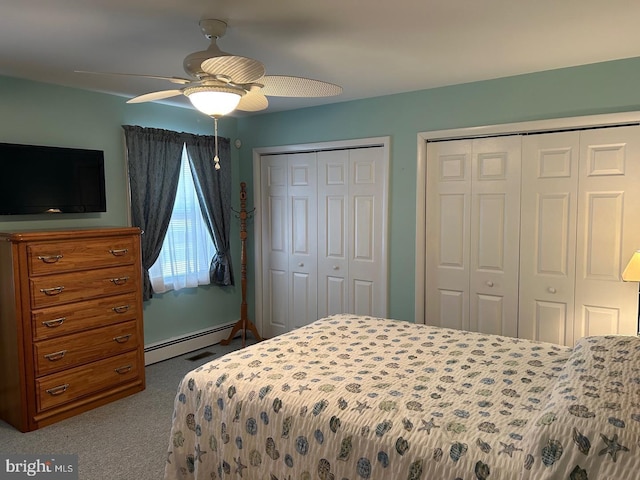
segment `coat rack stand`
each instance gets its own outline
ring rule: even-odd
[[[235,336],[238,331],[242,330],[242,346],[244,349],[246,342],[246,333],[248,329],[259,343],[263,339],[259,334],[255,326],[248,317],[248,307],[246,299],[247,281],[247,267],[246,244],[247,235],[246,226],[247,218],[253,215],[253,210],[247,213],[246,206],[246,183],[241,181],[240,200],[240,211],[238,214],[240,221],[241,257],[241,290],[242,294],[241,309],[241,317],[233,327],[231,332],[227,339],[220,341],[221,346],[228,345]]]

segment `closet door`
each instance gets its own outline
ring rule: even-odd
[[[523,143],[521,214],[522,218],[520,267],[521,273],[518,337],[560,344],[571,344],[574,309],[576,230],[578,190],[579,151],[580,133],[576,131],[524,136]]]
[[[263,156],[261,168],[263,192],[262,224],[266,229],[263,239],[263,255],[262,282],[264,287],[263,300],[263,336],[270,337],[281,334],[316,320],[317,304],[317,283],[316,165],[314,153]]]
[[[286,156],[280,155],[262,156],[261,180],[263,188],[262,201],[262,224],[264,228],[263,236],[262,275],[262,283],[264,287],[263,300],[263,327],[262,335],[267,338],[287,332],[289,328],[289,289],[288,285],[289,271],[289,262],[288,255],[289,251],[288,184],[288,164]]]
[[[426,238],[427,247],[426,258],[426,287],[425,324],[465,330],[470,329],[469,316],[470,277],[469,258],[470,249],[471,173],[472,140],[456,140],[451,141],[428,143],[427,148],[427,179]]]
[[[470,286],[470,330],[514,337],[517,335],[518,312],[518,295],[520,216],[521,138],[516,136],[475,139],[472,145],[471,219]]]
[[[426,323],[466,330],[512,336],[517,334],[519,253],[520,187],[520,138],[516,136],[429,143],[427,149],[427,210]]]
[[[352,313],[364,315],[386,316],[386,262],[383,255],[384,243],[384,206],[383,196],[385,176],[382,147],[364,148],[318,152],[318,228],[319,238],[318,261],[318,316],[322,317],[337,313]]]
[[[291,242],[289,260],[289,323],[290,329],[296,328],[309,324],[317,319],[317,181],[316,154],[312,152],[289,155],[288,160],[289,173],[288,206],[290,210],[290,236]]]
[[[632,126],[532,135],[523,140],[523,160],[520,311],[518,337],[572,346],[582,336],[614,334],[635,334],[637,330],[638,284],[621,282],[621,273],[627,261],[640,244],[640,231],[638,220],[640,213],[640,127]]]
[[[636,334],[638,327],[638,282],[622,282],[621,273],[640,242],[640,125],[476,139],[452,140],[427,143],[426,220],[426,278],[425,323],[531,339],[572,346],[582,336],[614,334]]]
[[[577,235],[575,307],[575,320],[570,344],[582,336],[609,334],[636,334],[638,317],[638,282],[621,282],[621,273],[632,254],[640,245],[640,126],[630,126],[581,131]]]
[[[386,212],[384,207],[383,194],[385,187],[384,152],[382,147],[369,147],[349,150],[349,168],[350,172],[349,195],[350,214],[348,222],[349,248],[350,257],[349,268],[349,313],[382,317],[387,316],[387,266],[384,254],[387,223],[385,222]]]
[[[348,312],[349,308],[349,200],[349,155],[347,150],[334,150],[330,151],[318,152],[318,183],[319,187],[318,212],[319,233],[318,248],[318,317],[321,318],[329,315]]]
[[[374,146],[295,153],[265,154],[260,157],[261,243],[261,320],[264,337],[273,337],[334,313],[351,313],[387,317],[387,258],[386,254],[387,178],[388,161],[385,147]]]

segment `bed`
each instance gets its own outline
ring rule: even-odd
[[[191,371],[181,380],[176,397],[164,479],[383,480],[469,480],[560,479],[581,480],[636,479],[640,470],[640,339],[628,336],[586,337],[573,348],[519,339],[413,324],[409,322],[353,315],[335,315],[296,330],[234,352]]]

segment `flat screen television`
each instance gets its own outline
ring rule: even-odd
[[[0,215],[71,213],[106,212],[106,205],[104,167],[104,151],[59,147],[0,143]]]

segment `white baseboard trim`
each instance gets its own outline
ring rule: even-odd
[[[235,322],[233,322],[179,336],[144,346],[145,361],[145,366],[165,360],[216,344],[227,337]]]

